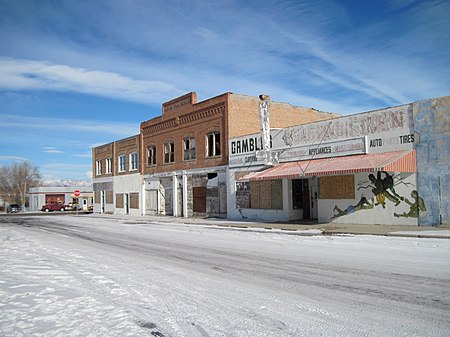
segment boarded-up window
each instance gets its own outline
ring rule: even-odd
[[[326,176],[320,178],[320,199],[355,199],[355,190],[354,175],[341,175],[339,176]]]
[[[250,207],[253,208],[261,208],[260,205],[260,187],[261,185],[259,181],[253,181],[251,182],[250,183]]]
[[[139,193],[130,193],[130,208],[133,209],[139,209]]]
[[[237,182],[236,185],[236,208],[250,208],[250,183],[248,182]]]
[[[282,185],[282,180],[273,180],[271,186],[271,196],[272,194],[271,202],[271,208],[276,209],[282,209],[283,207]]]
[[[116,194],[116,208],[123,208],[124,206],[124,201],[123,194]]]
[[[94,203],[100,204],[99,203],[101,202],[100,197],[100,191],[94,191]]]
[[[193,212],[204,213],[206,212],[206,186],[203,186],[199,187],[193,187]]]
[[[282,209],[283,204],[282,199],[282,184],[281,180],[269,180],[267,181],[256,181],[250,182],[250,204],[251,208],[268,209]]]
[[[108,204],[113,204],[113,191],[105,191],[105,203]]]

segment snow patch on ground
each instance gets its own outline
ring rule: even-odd
[[[364,236],[282,235],[297,233],[286,231],[232,229],[184,224],[152,223],[125,220],[67,216],[30,218],[20,225],[0,225],[0,336],[201,336],[413,336],[447,336],[450,329],[450,240]]]

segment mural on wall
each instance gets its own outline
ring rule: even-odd
[[[374,205],[376,206],[381,204],[384,209],[386,206],[386,198],[393,202],[396,207],[400,202],[401,197],[396,193],[394,186],[394,180],[393,176],[388,173],[384,171],[378,171],[376,179],[372,173],[368,176],[373,185],[372,191],[376,198],[377,203]],[[381,176],[383,174],[385,175],[382,180]]]
[[[365,196],[362,196],[359,202],[355,205],[349,205],[345,210],[341,210],[336,204],[333,210],[336,214],[332,216],[331,220],[332,220],[341,216],[350,214],[360,210],[371,209],[374,207],[373,199],[371,199],[372,203],[369,202]]]
[[[394,212],[394,217],[418,218],[420,212],[423,212],[427,210],[423,199],[415,189],[411,192],[412,201],[405,197],[398,194],[395,189],[395,185],[402,184],[408,186],[413,184],[406,183],[400,178],[395,179],[394,175],[390,175],[387,171],[378,171],[376,177],[373,173],[368,176],[369,181],[360,182],[359,184],[358,190],[370,188],[374,196],[368,200],[363,194],[360,200],[356,205],[349,205],[346,209],[342,210],[336,204],[333,210],[334,215],[330,218],[333,220],[339,217],[363,210],[369,210],[381,205],[382,209],[386,209],[386,199],[392,202],[394,207],[398,207],[404,201],[410,208],[408,212],[399,213]]]
[[[420,210],[421,211],[426,211],[425,203],[423,199],[419,195],[416,189],[411,192],[411,197],[413,198],[413,202],[411,202],[406,198],[401,199],[404,200],[409,206],[410,204],[410,209],[408,213],[405,212],[401,214],[395,213],[394,214],[395,217],[411,217],[418,218]]]

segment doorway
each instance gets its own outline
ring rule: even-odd
[[[124,196],[124,210],[126,215],[129,215],[130,213],[129,198],[130,198],[128,193],[125,193]]]
[[[310,194],[309,183],[308,179],[292,179],[292,195],[293,209],[302,209],[303,213],[302,220],[311,220]]]
[[[100,191],[100,205],[101,203],[100,207],[101,209],[100,213],[105,213],[105,191]]]

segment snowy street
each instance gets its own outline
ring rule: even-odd
[[[0,336],[13,336],[248,336],[449,336],[450,329],[450,239],[367,236],[304,236],[261,230],[247,230],[187,224],[149,222],[143,218],[105,218],[93,215],[57,215],[53,216],[30,216],[0,217]]]

